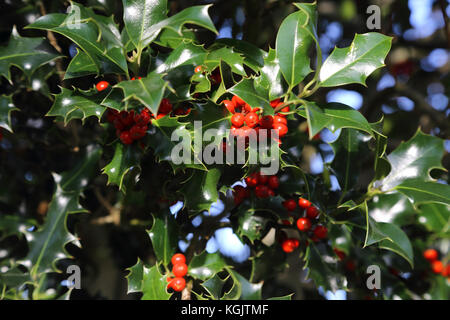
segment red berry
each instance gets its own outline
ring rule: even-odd
[[[299,198],[298,203],[299,207],[303,209],[305,209],[311,206],[311,202],[308,200],[303,198]]]
[[[258,185],[258,173],[255,172],[253,173],[245,179],[247,186],[252,187],[256,187],[254,186]]]
[[[182,263],[186,263],[186,259],[183,253],[177,253],[172,256],[171,261],[172,265],[174,265]]]
[[[442,276],[446,277],[450,277],[450,264],[447,264],[445,268],[444,268],[442,272]]]
[[[265,185],[257,185],[255,188],[255,193],[256,197],[261,198],[265,198],[269,197],[269,188]]]
[[[431,263],[431,265],[432,271],[436,274],[441,274],[444,269],[443,263],[441,261],[437,260],[436,260]]]
[[[172,110],[172,105],[168,99],[167,98],[163,98],[161,101],[158,111],[158,113],[165,114],[167,114],[171,112]]]
[[[184,263],[180,263],[173,265],[172,271],[176,278],[177,277],[183,277],[187,274],[188,270],[188,266]]]
[[[273,119],[273,123],[276,124],[281,123],[287,125],[287,121],[286,118],[282,117],[278,115],[275,115]]]
[[[293,199],[289,199],[283,202],[283,206],[289,211],[293,211],[295,210],[297,205],[296,206],[296,201]]]
[[[267,184],[268,180],[269,177],[266,175],[259,175],[258,180],[260,185],[261,184]]]
[[[284,113],[286,113],[290,111],[290,107],[288,106],[285,107],[280,110],[280,111]]]
[[[223,100],[222,102],[227,109],[230,113],[235,113],[235,103],[233,101],[227,100]]]
[[[425,258],[426,259],[431,262],[437,260],[438,258],[438,254],[437,250],[433,249],[428,249],[424,251],[423,255]]]
[[[242,126],[244,122],[245,117],[244,116],[242,113],[236,113],[231,117],[231,121],[233,125],[233,126],[238,128]]]
[[[273,122],[274,120],[272,116],[268,115],[267,115],[265,116],[264,116],[260,119],[259,124],[263,129],[271,129],[273,126]]]
[[[257,114],[253,112],[249,112],[245,117],[245,121],[248,127],[254,127],[259,122],[259,118]]]
[[[319,211],[316,207],[312,206],[311,206],[306,209],[306,214],[309,218],[314,219],[319,215]]]
[[[347,257],[346,256],[345,252],[344,252],[337,248],[334,248],[333,250],[337,256],[338,256],[339,260],[343,260]]]
[[[299,218],[297,221],[297,228],[301,231],[308,231],[310,229],[312,224],[311,223],[310,219],[306,218]]]
[[[120,135],[120,140],[121,140],[123,144],[131,144],[133,142],[133,138],[131,136],[129,131],[123,131]]]
[[[168,277],[167,276],[166,281],[170,283],[173,279],[172,277]]]
[[[277,189],[279,186],[279,180],[277,176],[270,176],[268,179],[268,183],[269,187],[273,189]]]
[[[195,73],[199,73],[203,71],[202,68],[202,66],[196,66],[194,70]]]
[[[356,269],[356,265],[355,265],[354,261],[350,260],[346,262],[345,267],[347,270],[352,272]]]
[[[185,288],[186,284],[186,282],[184,278],[179,277],[175,277],[169,284],[171,288],[175,291],[180,292]]]
[[[277,131],[279,137],[282,137],[286,135],[288,131],[288,127],[285,124],[281,123],[276,123],[273,125],[273,129]]]
[[[285,220],[281,220],[282,224],[285,225],[291,225],[291,224],[290,220],[289,220],[283,219]]]
[[[108,88],[109,84],[107,81],[101,81],[96,84],[96,88],[98,91],[102,91]]]
[[[289,239],[284,240],[282,243],[282,248],[284,252],[288,253],[292,252],[298,247],[299,243],[300,242],[296,239],[289,238]]]
[[[272,190],[274,189],[268,188],[268,196],[270,197],[274,197],[275,196],[275,192]]]
[[[274,108],[280,103],[280,99],[276,99],[272,101],[271,100],[270,105]]]
[[[245,103],[246,102],[239,97],[235,95],[236,96],[233,96],[232,100],[235,104],[237,106],[244,105]]]
[[[317,225],[319,226],[316,226],[313,232],[316,237],[320,239],[323,239],[327,237],[327,235],[328,231],[326,227],[321,225]]]

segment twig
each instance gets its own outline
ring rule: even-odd
[[[94,224],[103,224],[112,223],[116,225],[120,225],[120,210],[111,205],[103,196],[97,188],[96,189],[95,187],[94,192],[99,202],[108,210],[109,214],[109,215],[105,217],[102,217],[92,220],[93,225]]]
[[[192,281],[189,281],[186,285],[186,286],[183,290],[181,296],[181,300],[191,300],[191,292],[193,285],[192,286]]]

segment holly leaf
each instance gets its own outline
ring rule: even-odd
[[[281,71],[286,81],[289,85],[291,89],[298,84],[312,71],[310,67],[310,60],[308,54],[309,49],[314,39],[308,27],[309,16],[304,11],[300,10],[289,15],[282,23],[278,31],[276,42],[276,56],[278,60]]]
[[[15,66],[21,69],[28,78],[41,66],[52,61],[61,56],[43,40],[45,38],[31,38],[21,37],[17,31],[18,30],[14,27],[9,41],[7,47],[0,47],[0,76],[4,76],[10,83],[11,81],[10,67]]]
[[[166,267],[170,262],[172,257],[176,252],[178,240],[178,234],[177,225],[173,216],[166,214],[162,217],[160,217],[153,215],[153,224],[151,229],[148,233],[151,240],[154,251],[158,262],[162,262]]]
[[[209,295],[209,297],[215,300],[220,300],[221,296],[222,298],[222,293],[224,285],[225,284],[227,279],[222,279],[216,274],[214,274],[214,276],[203,282],[202,285],[205,288]]]
[[[141,300],[168,300],[171,295],[167,291],[167,275],[162,275],[159,270],[158,265],[155,265],[150,268],[146,268],[144,265],[143,276],[142,288],[143,294]]]
[[[392,193],[390,194],[381,194],[374,197],[372,201],[368,205],[369,213],[371,217],[375,220],[384,222],[393,223],[399,226],[407,225],[414,223],[415,217],[414,208],[409,199],[400,193]]]
[[[64,80],[73,78],[82,77],[93,74],[97,74],[98,70],[97,66],[94,62],[89,55],[82,51],[77,49],[77,53],[75,57],[71,60],[67,68],[64,76]]]
[[[253,245],[254,241],[263,238],[265,234],[267,224],[270,221],[266,218],[256,215],[253,210],[247,210],[244,212],[239,214],[238,221],[239,226],[237,231],[240,237],[244,236],[248,238]]]
[[[217,273],[223,270],[227,265],[221,256],[217,253],[210,254],[205,251],[199,255],[195,255],[189,264],[188,269],[188,274],[193,277],[197,279],[204,280],[211,278]]]
[[[267,52],[248,42],[241,40],[229,38],[220,38],[222,39],[217,39],[214,45],[224,45],[233,48],[234,52],[238,52],[244,57],[244,63],[256,72],[265,65],[264,58]]]
[[[370,125],[363,115],[358,111],[350,107],[340,103],[330,103],[319,106],[316,103],[307,101],[305,105],[305,109],[298,109],[297,113],[301,116],[307,119],[310,139],[311,139],[325,127],[334,132],[341,128],[351,128],[364,131],[373,136],[373,133]]]
[[[181,34],[184,25],[188,23],[200,26],[218,34],[216,29],[208,14],[208,10],[211,5],[203,5],[199,6],[195,6],[189,7],[174,15],[150,26],[145,28],[141,37],[141,48],[144,48],[153,41],[154,41],[163,28],[169,28]]]
[[[163,29],[159,35],[159,37],[154,42],[161,46],[176,49],[180,45],[187,41],[194,42],[196,39],[194,31],[186,28],[182,28],[181,34],[171,29]]]
[[[136,146],[132,145],[126,146],[120,142],[115,143],[115,152],[111,162],[102,169],[102,173],[108,175],[108,180],[107,185],[112,183],[118,186],[119,190],[123,190],[123,181],[125,176],[130,169],[135,166],[139,165],[140,153]]]
[[[139,257],[138,260],[136,264],[126,269],[130,273],[126,276],[128,283],[128,285],[127,294],[135,292],[142,292],[143,290],[144,265],[142,261],[141,261]]]
[[[233,270],[228,268],[227,270],[230,274],[230,275],[234,282],[240,289],[240,296],[236,299],[243,300],[262,300],[262,290],[263,282],[255,283],[251,283],[245,278],[241,275]]]
[[[258,92],[258,87],[263,87],[264,91],[268,91],[269,95],[269,100],[273,100],[281,96],[285,91],[285,82],[282,75],[280,66],[276,57],[276,51],[270,48],[268,53],[264,60],[264,65],[261,69],[261,75],[255,79],[255,86]]]
[[[335,48],[325,61],[322,66],[319,73],[319,84],[323,87],[330,87],[343,85],[353,83],[358,83],[364,85],[367,77],[374,71],[379,68],[384,66],[384,61],[391,47],[392,38],[379,33],[372,32],[363,34],[356,34],[352,43],[348,48]]]
[[[210,71],[211,71],[220,66],[221,60],[231,67],[231,71],[242,76],[247,76],[243,66],[244,62],[244,58],[242,57],[240,53],[234,52],[232,48],[222,47],[223,48],[216,49],[209,52],[204,61],[204,63]]]
[[[439,169],[446,170],[441,166],[441,161],[444,151],[444,145],[442,139],[422,133],[419,129],[414,136],[409,141],[401,143],[396,149],[387,156],[387,158],[391,166],[391,172],[380,182],[373,184],[377,186],[381,185],[381,191],[387,191],[399,185],[405,180],[410,179],[419,178],[424,181],[432,181],[429,175],[430,169]],[[403,189],[407,192],[407,185]]]
[[[26,233],[29,228],[38,223],[33,220],[29,219],[25,219],[19,216],[15,215],[11,215],[1,214],[0,217],[0,232],[1,230],[0,240],[1,240],[11,235],[21,235],[22,233]]]
[[[11,123],[11,111],[20,110],[14,106],[12,99],[12,95],[8,96],[4,95],[0,95],[0,127],[1,127],[11,132],[12,132]]]
[[[123,17],[124,23],[124,28],[130,41],[133,46],[128,48],[128,52],[135,47],[139,53],[149,44],[143,41],[149,35],[148,30],[154,25],[166,19],[168,10],[167,7],[167,0],[122,0],[124,11]]]
[[[423,181],[422,179],[409,179],[404,181],[400,184],[393,188],[406,196],[413,201],[415,205],[426,203],[438,203],[448,205],[450,205],[450,186],[446,184],[442,184],[440,183]]]
[[[14,288],[18,288],[22,286],[23,284],[31,282],[31,278],[29,273],[25,273],[18,268],[14,267],[9,269],[5,272],[0,273],[0,285]]]
[[[133,98],[137,100],[146,106],[155,116],[158,112],[159,106],[164,94],[164,91],[168,83],[163,80],[161,75],[154,73],[150,73],[147,77],[135,80],[123,81],[114,86],[114,88],[120,88],[123,90],[125,98],[123,99],[126,101]]]
[[[261,90],[257,91],[254,86],[254,79],[249,79],[244,78],[240,82],[236,84],[232,87],[228,89],[228,92],[238,96],[252,107],[262,107],[265,114],[274,115],[274,110],[271,106],[268,100],[269,96],[267,90],[265,94],[261,94]]]
[[[314,244],[310,243],[306,249],[304,259],[305,262],[304,269],[308,268],[306,277],[312,279],[317,287],[321,286],[326,290],[330,290],[335,291],[340,288],[338,287],[343,281],[337,273],[335,269],[337,265],[325,262],[324,256],[329,255],[319,250],[319,248]]]
[[[190,65],[196,66],[198,65],[202,65],[207,55],[207,53],[203,46],[196,45],[191,42],[182,42],[172,51],[162,64],[158,65],[156,69],[156,73],[162,73],[167,72],[181,66]]]
[[[448,233],[450,228],[450,207],[447,205],[432,203],[428,203],[420,206],[419,210],[420,214],[419,222],[425,225],[427,229],[433,232],[442,234],[444,235]]]
[[[71,2],[71,10],[69,14],[52,13],[39,18],[33,23],[25,27],[32,29],[49,30],[53,32],[58,33],[68,38],[87,54],[90,59],[90,63],[95,65],[97,73],[128,73],[128,69],[126,60],[122,50],[122,46],[119,31],[112,18],[108,18],[94,13],[92,9],[86,8],[75,2]]]
[[[217,192],[219,177],[220,179],[221,171],[217,168],[213,168],[207,171],[194,170],[192,176],[184,182],[180,191],[184,196],[186,207],[195,212],[207,210],[209,211],[211,204],[216,202],[218,199],[218,190]]]

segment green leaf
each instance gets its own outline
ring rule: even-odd
[[[449,232],[450,226],[450,207],[446,205],[439,204],[433,203],[428,203],[420,206],[420,215],[419,222],[424,224],[430,231],[437,233],[445,234]]]
[[[222,279],[216,274],[214,274],[214,276],[203,282],[202,285],[207,291],[210,297],[215,300],[220,300],[221,296],[222,298],[222,293],[223,287],[226,281],[226,279]]]
[[[140,152],[135,145],[124,146],[121,142],[117,142],[115,146],[115,152],[111,162],[102,169],[102,174],[107,174],[108,178],[108,184],[112,183],[118,186],[120,191],[123,189],[123,181],[126,174],[133,166],[139,165],[139,158]]]
[[[160,34],[158,38],[155,42],[156,43],[161,46],[175,49],[176,48],[183,43],[187,41],[189,41],[193,42],[196,40],[194,31],[189,29],[183,28],[181,34],[171,29],[164,29]]]
[[[166,267],[170,262],[172,257],[176,252],[178,240],[178,229],[174,217],[166,213],[163,217],[153,216],[153,224],[151,229],[148,233],[151,240],[154,251],[158,262],[162,262]]]
[[[238,52],[242,54],[244,58],[244,63],[255,71],[257,71],[265,65],[264,57],[267,53],[263,50],[248,42],[241,40],[229,38],[220,38],[222,39],[217,39],[214,45],[225,45],[234,49],[234,51]]]
[[[128,282],[128,285],[127,294],[135,292],[139,292],[143,291],[144,266],[143,262],[138,258],[138,259],[137,263],[133,266],[125,269],[129,271],[129,273],[126,277]]]
[[[310,60],[308,54],[309,48],[313,41],[313,37],[307,27],[309,18],[307,14],[303,11],[298,11],[289,15],[282,23],[278,31],[276,42],[276,55],[283,75],[290,88],[292,88],[298,84],[312,71],[310,67]]]
[[[319,250],[317,246],[311,243],[310,243],[306,249],[304,260],[305,262],[304,268],[308,268],[307,277],[308,278],[312,279],[317,287],[322,286],[326,290],[330,290],[334,291],[339,288],[339,284],[343,281],[336,272],[336,266],[333,264],[325,263],[324,258],[325,254]]]
[[[97,74],[98,70],[96,65],[90,57],[89,55],[82,51],[77,49],[77,54],[71,61],[68,66],[64,76],[64,80],[73,78],[82,77],[93,74]]]
[[[58,33],[68,38],[86,53],[90,59],[90,63],[95,65],[97,73],[128,73],[128,69],[126,59],[122,47],[119,31],[112,18],[108,18],[94,13],[92,9],[86,8],[75,2],[70,2],[73,8],[69,14],[54,13],[41,17],[25,28],[48,30]]]
[[[221,256],[217,253],[210,254],[205,251],[198,255],[194,256],[189,264],[188,270],[188,274],[193,277],[199,279],[204,280],[208,279],[212,277],[217,273],[223,270],[227,266],[225,262]]]
[[[302,117],[307,118],[309,130],[310,139],[326,127],[333,132],[341,128],[351,128],[367,132],[371,135],[373,135],[372,129],[367,121],[360,112],[350,107],[340,103],[329,103],[319,107],[316,103],[307,101],[305,105],[305,110],[299,108],[297,112]]]
[[[68,214],[86,212],[78,203],[79,192],[65,192],[58,184],[57,189],[49,206],[45,222],[37,232],[29,234],[27,238],[29,246],[29,250],[28,254],[24,259],[22,263],[29,268],[33,279],[36,279],[40,274],[55,271],[57,271],[55,264],[57,260],[70,257],[64,247],[67,243],[77,240],[74,236],[67,231],[66,221]]]
[[[280,66],[276,57],[276,51],[272,49],[269,49],[269,53],[264,59],[264,67],[261,68],[261,75],[255,79],[255,88],[262,87],[269,92],[269,100],[273,100],[281,96],[285,91],[285,83],[283,79],[281,71]]]
[[[151,73],[147,77],[135,80],[123,81],[114,86],[114,88],[120,88],[124,91],[125,101],[126,101],[132,98],[137,100],[146,106],[152,113],[156,115],[158,111],[160,103],[164,95],[164,91],[167,85],[167,81],[166,83],[159,74]]]
[[[218,34],[218,33],[214,25],[209,16],[208,11],[210,5],[205,5],[203,6],[192,6],[185,9],[180,12],[153,25],[147,28],[145,28],[144,33],[141,38],[141,47],[144,48],[154,40],[155,40],[158,35],[163,28],[169,28],[181,34],[183,27],[183,25],[188,23],[198,25]]]
[[[19,216],[15,215],[11,215],[1,214],[0,217],[0,240],[11,235],[21,235],[22,233],[26,233],[29,228],[38,223],[30,219],[25,219]]]
[[[262,290],[263,282],[255,283],[251,283],[241,275],[233,270],[231,269],[227,269],[231,276],[234,282],[240,286],[240,294],[239,299],[242,300],[261,300],[262,298]]]
[[[196,45],[191,42],[182,42],[179,46],[172,51],[162,64],[159,65],[156,69],[156,73],[164,73],[181,66],[190,65],[194,66],[201,65],[205,59],[207,53],[203,46]],[[191,69],[194,70],[194,67]]]
[[[413,206],[409,200],[404,196],[400,193],[392,193],[390,194],[381,194],[374,197],[372,201],[368,203],[368,207],[370,216],[377,221],[393,223],[399,226],[407,225],[414,223],[415,215]]]
[[[41,66],[61,56],[54,49],[47,45],[43,38],[31,38],[21,37],[14,26],[8,45],[5,47],[0,47],[0,76],[4,76],[10,83],[11,81],[10,67],[14,65],[22,70],[28,78]]]
[[[419,129],[414,136],[409,141],[401,143],[396,149],[387,156],[389,162],[391,166],[391,172],[379,184],[375,182],[375,186],[381,184],[381,190],[386,191],[391,189],[402,183],[406,179],[420,178],[421,180],[428,181],[432,180],[429,174],[431,169],[444,169],[441,164],[441,159],[444,152],[444,145],[442,139],[422,133]]]
[[[371,137],[357,130],[346,128],[342,130],[338,139],[330,144],[335,154],[331,166],[333,168],[342,190],[344,194],[356,185],[362,165],[362,155],[366,155],[370,153],[367,144]]]
[[[95,88],[85,91],[78,89],[72,90],[64,88],[61,88],[61,93],[55,95],[55,99],[53,105],[46,115],[47,116],[58,116],[63,118],[66,125],[71,119],[82,119],[82,121],[91,116],[96,116],[100,122],[100,120],[106,108],[100,104],[107,95],[105,91],[98,92]]]
[[[244,62],[244,58],[242,57],[240,53],[234,52],[232,48],[222,47],[222,48],[214,50],[208,53],[204,61],[204,63],[210,71],[211,71],[220,66],[221,61],[223,61],[231,67],[231,71],[242,76],[247,76],[243,66]]]
[[[123,17],[125,29],[129,39],[135,48],[140,52],[145,48],[148,43],[144,42],[144,39],[149,36],[148,30],[154,25],[166,19],[167,17],[167,0],[122,0],[123,3],[124,13]]]
[[[425,203],[438,203],[448,205],[450,205],[450,185],[433,182],[426,182],[421,179],[407,179],[409,180],[404,180],[401,184],[397,185],[394,189],[402,193],[414,202],[415,205]]]
[[[254,86],[254,79],[245,79],[244,79],[232,87],[228,89],[228,92],[238,96],[252,107],[262,107],[265,114],[274,115],[274,109],[270,105],[268,93],[263,95],[259,92],[257,92]]]
[[[167,291],[167,286],[166,275],[162,275],[159,270],[158,265],[155,265],[150,268],[146,268],[144,265],[143,282],[142,289],[143,293],[142,300],[168,300],[171,295]]]
[[[0,284],[1,286],[6,285],[7,287],[18,288],[24,284],[32,281],[29,273],[25,273],[20,270],[20,269],[16,267],[12,267],[14,268],[9,269],[5,272],[0,273]]]
[[[185,205],[189,210],[197,212],[210,209],[212,203],[215,203],[218,199],[218,182],[222,172],[217,168],[213,168],[207,171],[194,170],[192,176],[188,180],[183,183],[183,187],[179,191],[184,195]]]
[[[366,78],[374,71],[379,68],[384,66],[384,61],[391,47],[392,38],[379,33],[372,32],[364,34],[356,34],[352,44],[346,48],[335,48],[322,65],[319,75],[320,86],[325,87],[330,87],[343,85],[353,83],[357,83],[365,85]]]
[[[11,132],[12,132],[11,123],[11,112],[19,109],[14,106],[12,99],[12,95],[8,96],[4,95],[0,95],[0,127],[1,127]]]
[[[244,212],[239,214],[238,221],[239,226],[237,231],[240,237],[244,236],[248,238],[253,245],[254,240],[258,240],[264,237],[267,225],[269,221],[268,219],[254,214],[256,213],[252,210],[247,210]]]

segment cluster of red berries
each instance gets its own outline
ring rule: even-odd
[[[426,249],[423,254],[424,258],[430,262],[432,271],[436,274],[440,274],[445,277],[450,277],[450,264],[448,264],[444,266],[443,262],[438,259],[439,258],[439,254],[437,250],[433,249]]]
[[[115,126],[116,132],[117,137],[121,140],[123,144],[132,144],[136,140],[138,140],[144,137],[147,131],[151,118],[150,112],[147,108],[143,108],[139,114],[133,110],[127,111],[122,111],[118,112],[118,110],[110,109],[107,114],[107,120]]]
[[[251,196],[251,190],[253,189],[254,193],[257,198],[266,198],[270,197],[275,196],[275,191],[279,186],[279,180],[277,176],[273,175],[262,175],[258,172],[254,172],[248,176],[245,180],[247,187],[243,187],[239,185],[234,188],[234,203],[237,205],[241,203],[245,199]]]
[[[181,292],[185,288],[186,284],[184,277],[188,271],[188,267],[186,263],[186,259],[184,255],[180,253],[176,253],[178,254],[173,255],[171,259],[172,267],[172,273],[175,277],[167,277],[168,284],[167,287],[168,289],[172,288],[174,291]]]
[[[251,128],[257,131],[260,129],[273,129],[277,131],[280,138],[284,136],[288,132],[287,121],[285,115],[278,113],[273,116],[269,115],[261,117],[257,114],[261,112],[261,108],[257,107],[252,108],[249,104],[237,96],[233,96],[231,100],[223,100],[222,102],[229,112],[233,114],[231,118],[232,127],[231,130],[231,135],[238,136],[248,137]],[[271,102],[272,108],[277,108],[283,104],[279,98]],[[291,109],[287,106],[279,110],[282,112],[287,112]]]
[[[293,199],[288,199],[283,202],[283,206],[290,212],[296,211],[297,206],[305,212],[305,216],[299,217],[296,223],[298,229],[303,232],[307,232],[312,241],[317,242],[321,240],[326,238],[328,234],[328,230],[325,226],[318,224],[313,227],[314,222],[316,221],[320,213],[317,207],[313,206],[309,200],[303,198],[299,198],[297,202]],[[286,252],[292,252],[298,245],[298,240],[290,238],[288,239],[282,239],[282,249]],[[283,224],[292,224],[287,220],[283,220]]]

